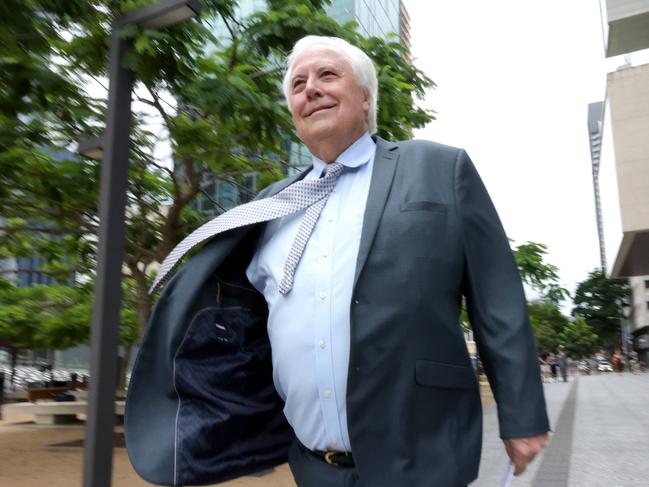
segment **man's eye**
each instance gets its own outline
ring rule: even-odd
[[[322,74],[323,77],[327,77],[336,76],[336,73],[332,71],[326,70],[328,71],[324,71]]]
[[[304,80],[300,79],[301,80],[296,80],[294,81],[292,86],[293,90],[299,89],[304,83]]]

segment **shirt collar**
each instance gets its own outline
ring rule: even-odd
[[[375,143],[368,133],[366,132],[358,139],[337,157],[336,161],[342,164],[346,167],[353,168],[359,167],[369,162],[375,151]],[[327,165],[328,164],[314,156],[313,157],[313,166],[315,174],[321,174]]]

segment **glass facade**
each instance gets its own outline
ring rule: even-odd
[[[355,14],[355,0],[333,0],[327,10],[327,14],[331,17],[337,20],[339,23],[344,24],[351,21],[357,21]]]
[[[400,22],[400,14],[401,4],[400,0],[334,0],[327,10],[328,14],[339,22],[344,23],[353,20],[358,23],[358,29],[361,34],[366,37],[376,37],[387,38],[390,33],[401,35]]]
[[[18,271],[16,274],[15,282],[17,286],[22,287],[30,286],[40,284],[47,285],[59,282],[50,275],[40,272],[36,272],[44,265],[47,263],[46,259],[37,255],[33,255],[28,257],[19,257],[15,259],[16,261]]]

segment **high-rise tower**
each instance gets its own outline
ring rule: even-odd
[[[589,103],[588,110],[588,126],[592,171],[595,206],[596,220],[599,244],[601,269],[603,273],[607,273],[607,265],[603,223],[601,202],[600,195],[599,178],[600,160],[602,140],[604,108],[604,102]]]

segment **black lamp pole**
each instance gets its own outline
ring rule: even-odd
[[[127,47],[128,41],[113,34],[110,47],[108,109],[106,127],[103,140],[104,154],[101,172],[101,182],[99,208],[100,223],[98,241],[97,267],[91,338],[91,354],[90,377],[84,459],[83,487],[102,487],[111,485],[115,406],[115,400],[120,302],[121,298],[121,276],[124,253],[125,227],[125,214],[131,117],[131,90],[133,83],[133,73],[120,64]]]
[[[91,353],[90,378],[84,458],[83,487],[107,487],[111,485],[115,414],[115,392],[117,384],[117,363],[121,290],[121,277],[125,237],[125,211],[127,198],[128,162],[130,143],[131,109],[131,92],[134,80],[133,73],[122,66],[123,57],[129,46],[129,41],[116,35],[117,30],[129,24],[137,24],[144,28],[163,28],[196,16],[201,12],[199,0],[166,0],[157,4],[140,9],[117,19],[112,28],[109,61],[109,85],[106,127],[103,137],[79,143],[78,151],[89,157],[102,158],[99,212],[100,223],[98,238],[97,270],[91,336]]]

